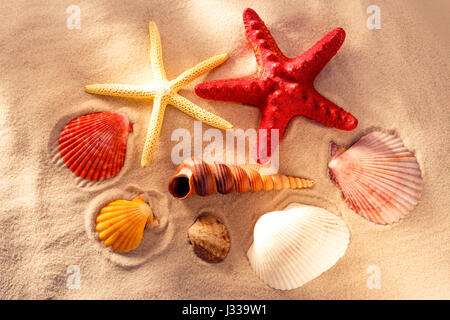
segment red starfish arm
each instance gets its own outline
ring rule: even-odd
[[[345,39],[345,31],[341,28],[336,28],[328,33],[320,40],[315,43],[311,48],[301,55],[293,60],[293,69],[299,73],[302,73],[312,79],[314,79],[338,51],[342,45]]]
[[[327,126],[349,131],[355,129],[359,121],[351,114],[335,104],[323,96],[318,92],[314,89],[311,89],[310,94],[310,107],[305,110],[302,114]]]
[[[247,8],[243,14],[243,18],[246,34],[248,40],[252,46],[257,60],[258,66],[258,73],[262,72],[263,65],[266,60],[285,60],[286,58],[281,51],[277,45],[271,34],[264,23],[255,11],[251,8]]]
[[[260,106],[263,102],[263,97],[261,93],[261,88],[258,83],[258,80],[251,76],[246,77],[221,80],[216,80],[208,82],[199,83],[195,88],[195,92],[198,96],[206,99],[226,101],[245,103]]]
[[[283,136],[286,128],[291,118],[295,114],[287,115],[281,111],[277,104],[273,103],[273,99],[269,98],[267,105],[263,112],[257,137],[257,143],[256,158],[257,162],[262,164],[267,162],[271,157],[280,140]]]

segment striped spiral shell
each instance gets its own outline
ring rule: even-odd
[[[208,196],[216,193],[227,194],[234,191],[242,193],[251,191],[253,192],[286,189],[294,189],[309,188],[314,185],[314,181],[306,179],[277,174],[266,175],[260,173],[254,169],[236,165],[232,165],[216,162],[210,164],[200,159],[192,158],[186,158],[179,166],[174,176],[170,179],[168,187],[170,193],[177,198],[184,199],[191,195],[196,194],[203,196]]]

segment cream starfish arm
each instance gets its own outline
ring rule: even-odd
[[[159,31],[155,23],[150,21],[149,25],[150,39],[150,55],[151,61],[152,71],[156,80],[167,80],[162,57],[162,48]]]
[[[167,98],[157,95],[154,100],[152,112],[148,127],[146,139],[141,160],[141,167],[147,167],[151,161],[155,152],[163,121],[165,111],[167,103]]]
[[[184,72],[174,80],[170,81],[170,85],[172,89],[176,92],[191,82],[195,79],[213,69],[225,62],[229,57],[227,53],[223,54],[217,55],[206,60],[189,69]]]
[[[89,93],[94,94],[110,96],[126,97],[139,98],[152,98],[156,95],[157,91],[148,86],[116,84],[94,84],[85,86],[85,91]]]
[[[177,79],[169,82],[164,69],[160,36],[157,26],[152,22],[149,23],[150,41],[150,49],[151,63],[154,81],[154,85],[136,85],[114,84],[93,84],[85,87],[86,92],[96,94],[111,96],[126,97],[148,99],[154,99],[151,117],[149,121],[147,134],[140,164],[144,167],[148,166],[152,159],[154,154],[161,129],[165,111],[167,104],[171,104],[188,115],[209,125],[222,129],[231,129],[233,126],[225,120],[203,109],[181,96],[177,93],[180,89],[201,75],[220,65],[228,59],[228,54],[223,54],[215,56],[198,64],[180,75]]]
[[[187,99],[177,94],[173,94],[169,96],[169,103],[188,115],[209,125],[221,129],[229,129],[233,128],[232,124],[220,117],[201,108],[193,103]]]

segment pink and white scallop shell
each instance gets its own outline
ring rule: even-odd
[[[331,148],[331,156],[328,166],[331,179],[340,188],[346,201],[350,208],[366,219],[377,224],[389,225],[398,222],[411,212],[417,204],[421,195],[422,187],[422,177],[420,167],[414,154],[408,150],[397,136],[381,132],[372,132],[362,138],[347,150],[332,143]]]

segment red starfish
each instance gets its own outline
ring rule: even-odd
[[[306,52],[295,58],[287,58],[280,50],[264,23],[253,9],[247,8],[244,12],[243,17],[247,39],[252,46],[257,62],[258,67],[255,74],[241,78],[211,81],[202,83],[196,86],[195,91],[198,96],[208,99],[246,103],[256,106],[261,110],[262,114],[260,129],[258,136],[257,161],[263,163],[269,160],[274,149],[283,135],[287,125],[292,118],[297,115],[302,115],[320,122],[324,125],[344,130],[352,130],[356,127],[358,122],[355,117],[324,97],[316,91],[313,84],[316,77],[332,57],[337,53],[345,38],[345,31],[341,28],[337,28],[331,31]],[[271,133],[272,129],[279,129],[279,140],[271,142]]]

